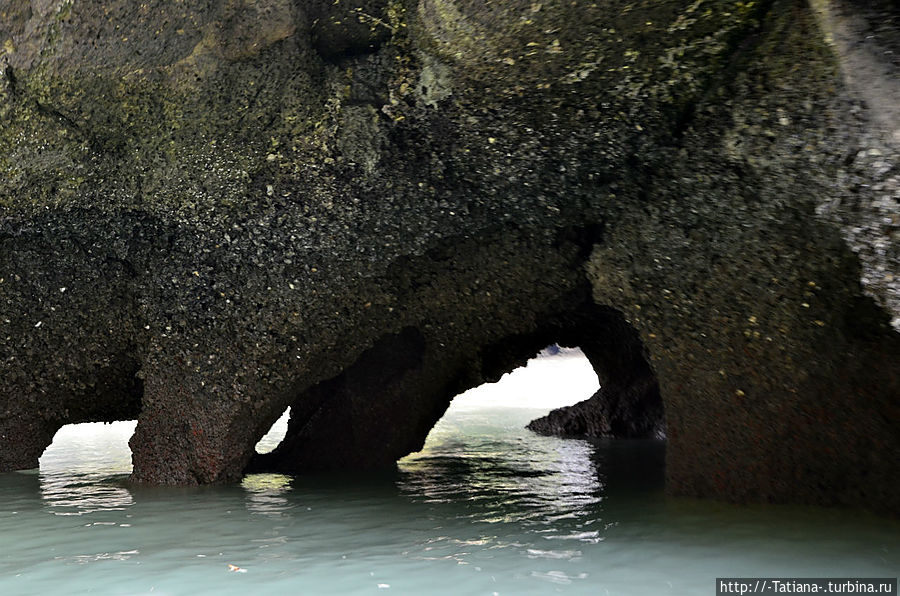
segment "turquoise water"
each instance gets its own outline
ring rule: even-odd
[[[402,460],[395,473],[369,476],[331,475],[292,478],[270,474],[249,476],[241,485],[184,489],[136,487],[126,482],[131,463],[127,442],[134,423],[65,427],[42,458],[40,470],[0,475],[0,594],[553,594],[713,594],[716,576],[897,576],[900,569],[900,523],[855,512],[795,507],[746,507],[665,497],[662,491],[664,444],[653,442],[592,442],[538,437],[521,427],[560,401],[577,401],[597,383],[583,361],[572,357],[537,360],[497,384],[461,396],[431,434],[424,451]],[[275,446],[277,435],[263,441],[261,450]]]

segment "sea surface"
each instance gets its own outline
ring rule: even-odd
[[[42,457],[39,470],[0,474],[0,594],[441,594],[454,595],[583,594],[587,595],[714,594],[716,576],[895,577],[900,571],[900,522],[858,512],[801,507],[743,506],[666,497],[663,492],[664,442],[564,440],[533,435],[523,425],[552,408],[584,399],[596,389],[597,379],[582,356],[562,355],[537,359],[499,381],[459,396],[429,437],[424,451],[401,460],[395,472],[377,475],[318,475],[293,478],[274,474],[251,475],[238,485],[194,488],[154,488],[129,485],[130,455],[127,444],[134,422],[65,426]],[[273,449],[287,424],[283,418],[260,444],[259,450]]]

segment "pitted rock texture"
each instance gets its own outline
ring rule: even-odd
[[[383,466],[418,448],[454,394],[505,373],[551,342],[584,348],[604,388],[586,404],[586,435],[645,436],[667,430],[669,491],[728,499],[852,504],[896,512],[899,492],[900,342],[888,322],[898,315],[897,201],[893,194],[897,149],[884,113],[863,91],[891,86],[896,63],[846,76],[857,60],[842,42],[880,21],[877,44],[896,45],[895,10],[877,7],[863,24],[834,21],[848,8],[822,0],[614,2],[403,0],[298,3],[287,0],[0,2],[0,470],[30,468],[63,423],[139,417],[132,445],[135,480],[169,485],[233,481],[248,469],[305,470]],[[255,457],[253,446],[289,404],[293,414],[285,442],[271,456]]]

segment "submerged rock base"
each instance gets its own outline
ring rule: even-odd
[[[268,0],[117,3],[0,1],[0,471],[33,467],[59,427],[74,422],[139,418],[132,445],[135,481],[163,484],[226,483],[251,470],[299,471],[382,467],[418,448],[455,394],[506,373],[550,343],[582,347],[604,387],[588,401],[532,424],[539,432],[634,437],[666,435],[669,492],[733,500],[857,505],[890,512],[900,509],[900,333],[900,180],[896,167],[900,137],[894,116],[898,66],[885,51],[900,45],[896,7],[801,0],[576,4],[511,0],[500,5],[449,0],[379,0],[339,3]],[[274,453],[258,457],[253,446],[287,407],[293,408],[287,437]]]

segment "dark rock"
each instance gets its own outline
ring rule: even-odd
[[[351,59],[362,54],[373,53],[393,36],[401,25],[402,7],[397,3],[391,3],[385,0],[345,0],[339,3],[332,0],[314,0],[307,3],[307,11],[310,15],[312,43],[319,54],[327,60],[334,62]]]
[[[608,438],[665,438],[665,425],[663,407],[657,384],[654,379],[646,386],[639,384],[629,386],[618,391],[612,391],[605,387],[600,389],[590,398],[573,405],[552,410],[548,415],[532,421],[527,425],[528,429],[541,434],[569,437]]]
[[[551,343],[583,347],[604,388],[575,410],[550,416],[582,423],[587,434],[648,437],[666,429],[669,491],[737,500],[800,501],[897,510],[900,438],[900,340],[889,322],[900,317],[896,104],[897,62],[882,50],[897,46],[897,11],[886,4],[853,11],[836,2],[697,3],[425,0],[296,3],[288,0],[49,2],[0,2],[0,470],[32,466],[58,427],[69,422],[139,417],[132,445],[135,481],[178,484],[232,481],[252,467],[287,470],[381,466],[418,447],[454,394],[505,373]],[[289,404],[294,414],[285,444],[269,457],[254,458],[254,445]]]

